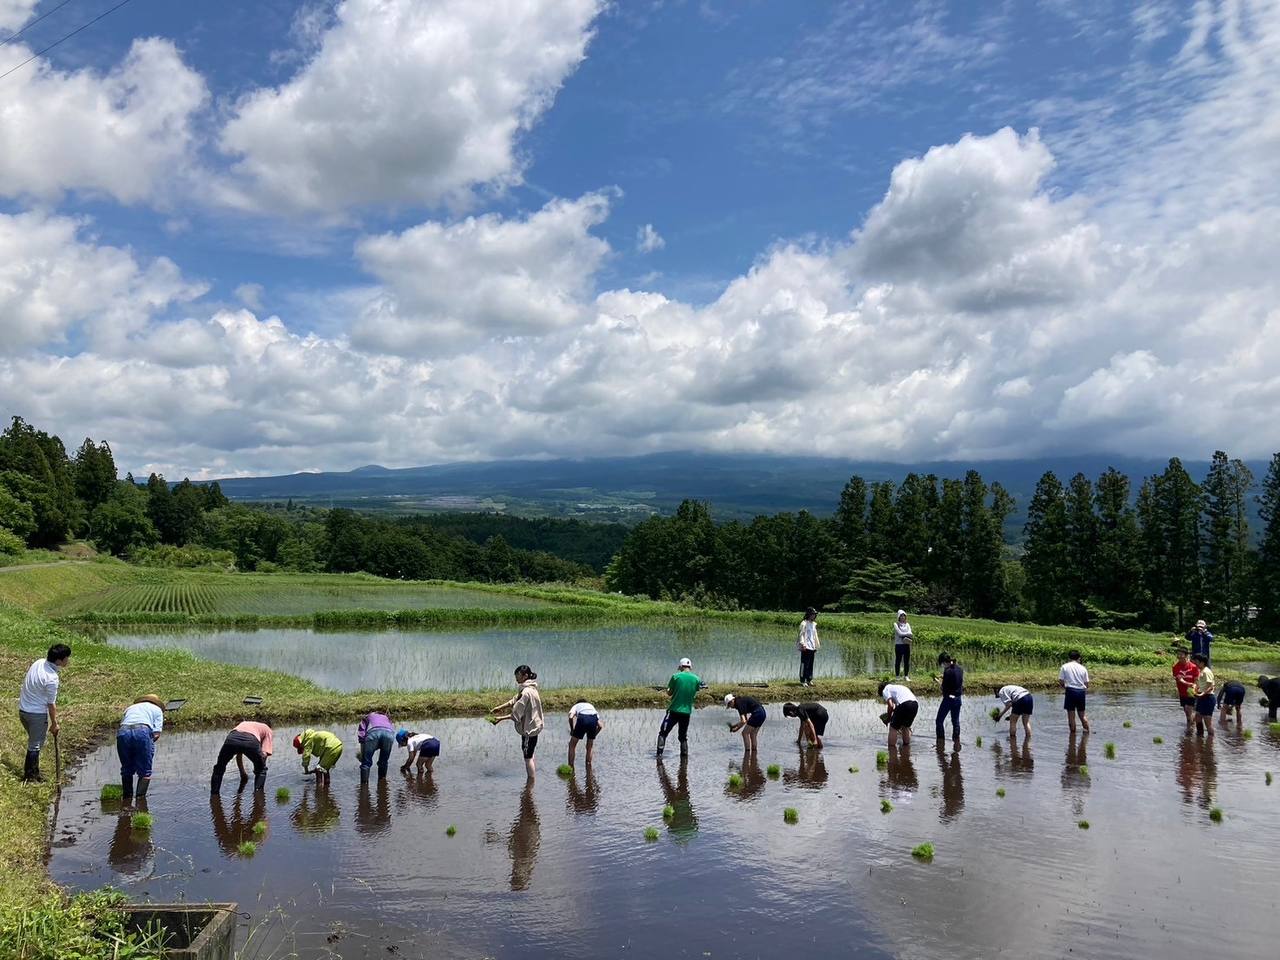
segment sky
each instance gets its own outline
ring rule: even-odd
[[[76,446],[85,435],[109,442],[122,469],[196,478],[516,457],[623,455],[690,449],[909,461],[1091,454],[1270,457],[1280,434],[1280,0],[1013,0],[981,3],[734,0],[405,0],[164,2],[104,0],[0,0],[0,414],[21,416]]]

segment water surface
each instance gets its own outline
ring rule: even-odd
[[[874,702],[832,704],[826,751],[800,752],[791,726],[771,705],[757,761],[746,760],[720,709],[701,709],[693,716],[690,758],[653,759],[657,711],[608,711],[593,770],[566,782],[554,775],[567,741],[561,717],[550,717],[539,748],[540,777],[527,789],[513,731],[472,719],[406,724],[439,736],[445,746],[432,778],[401,777],[362,789],[349,745],[326,794],[304,784],[292,754],[273,761],[267,795],[238,794],[230,771],[220,800],[209,800],[207,778],[222,732],[165,735],[149,806],[156,823],[149,837],[137,836],[96,794],[117,772],[110,748],[92,753],[62,796],[50,868],[55,880],[81,890],[112,882],[138,898],[239,901],[247,957],[591,957],[971,957],[1190,958],[1271,955],[1280,929],[1273,906],[1280,879],[1275,787],[1265,785],[1264,770],[1280,770],[1280,739],[1269,733],[1256,707],[1245,714],[1255,738],[1224,730],[1212,744],[1182,734],[1181,712],[1168,696],[1092,696],[1094,735],[1071,743],[1057,698],[1040,698],[1032,743],[1011,745],[978,697],[965,703],[962,750],[930,736],[935,701],[923,702],[914,747],[877,770],[874,753],[885,745]],[[269,825],[252,860],[233,852],[258,821]],[[933,863],[913,861],[910,849],[926,839],[937,847]],[[330,726],[354,745],[354,719]],[[294,791],[287,804],[273,797],[281,784]],[[787,806],[799,811],[797,825],[782,822]],[[1220,825],[1207,816],[1216,804],[1227,814]],[[656,843],[642,838],[646,825],[661,831]],[[745,779],[735,791],[725,781],[735,771]],[[1107,741],[1116,743],[1117,759],[1105,759]]]

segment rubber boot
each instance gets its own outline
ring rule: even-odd
[[[27,751],[25,759],[23,781],[41,783],[45,780],[41,775],[39,769],[39,760],[40,756],[39,751]]]
[[[360,770],[360,781],[361,785],[366,785],[369,783],[370,775],[370,768],[362,766]]]
[[[665,747],[666,737],[659,735],[657,742],[657,756],[661,757]]]
[[[254,779],[254,792],[264,792],[266,788],[267,775],[265,772],[256,775]]]
[[[150,778],[139,777],[136,792],[136,799],[138,803],[144,802],[149,788]]]
[[[223,772],[216,771],[212,774],[211,781],[211,794],[219,794],[223,778]]]
[[[680,743],[680,751],[681,757],[686,757],[688,754],[688,746],[687,741],[682,740]]]
[[[134,797],[134,779],[133,775],[122,775],[121,781],[122,787],[122,802],[127,805],[131,803]],[[139,795],[141,795],[141,786],[139,789]]]

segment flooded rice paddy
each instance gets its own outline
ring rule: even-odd
[[[110,632],[108,642],[131,649],[181,648],[204,659],[290,673],[341,692],[384,689],[430,689],[452,691],[506,686],[517,663],[532,664],[544,687],[665,684],[680,657],[689,656],[699,677],[710,683],[732,683],[796,677],[799,663],[791,629],[746,628],[737,624],[648,622],[635,625],[381,631],[318,631],[302,629],[136,630]],[[890,641],[870,645],[829,635],[817,657],[814,674],[819,677],[893,672],[893,647]],[[999,665],[1026,664],[1057,667],[1054,662],[1003,656]],[[928,673],[936,653],[917,650],[919,673]],[[976,655],[965,655],[966,666],[977,670],[997,663]]]
[[[401,723],[442,739],[434,775],[359,785],[353,717],[330,725],[349,744],[325,793],[304,782],[288,741],[296,730],[281,729],[265,795],[238,794],[233,766],[218,799],[208,797],[208,774],[224,732],[167,734],[161,741],[149,804],[155,826],[144,836],[98,799],[100,786],[118,779],[113,748],[104,745],[79,768],[57,811],[50,869],[56,881],[81,890],[111,882],[137,898],[238,901],[242,913],[240,942],[244,957],[777,957],[781,956],[1190,958],[1270,955],[1280,932],[1277,794],[1263,774],[1280,770],[1280,743],[1255,705],[1245,708],[1252,739],[1232,727],[1211,742],[1183,736],[1182,715],[1169,696],[1091,696],[1092,737],[1070,742],[1058,698],[1038,696],[1033,741],[1016,745],[984,714],[992,700],[972,696],[965,702],[961,749],[933,740],[934,701],[923,701],[912,749],[878,770],[875,753],[886,745],[874,702],[833,703],[825,751],[800,751],[793,726],[772,703],[756,760],[745,760],[723,710],[703,708],[694,715],[687,762],[671,743],[664,763],[653,758],[657,710],[608,711],[591,772],[579,752],[576,778],[557,777],[567,741],[563,718],[551,716],[539,746],[537,784],[527,789],[515,735],[477,719]],[[913,860],[911,849],[926,840],[936,847],[932,863]],[[239,842],[257,840],[254,857],[237,854]],[[286,803],[275,799],[281,785],[293,791]]]

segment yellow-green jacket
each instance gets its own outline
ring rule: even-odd
[[[336,761],[336,754],[340,755],[343,747],[342,741],[331,732],[319,730],[307,729],[302,733],[300,745],[302,749],[301,757],[304,771],[308,770],[311,757],[315,757],[322,767],[332,766],[332,762],[325,764],[325,760],[331,758]]]

